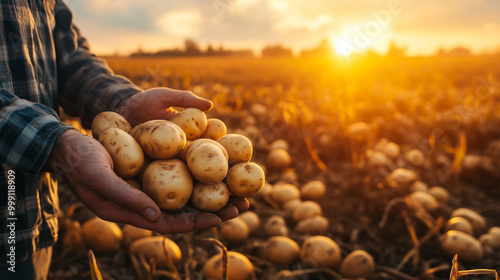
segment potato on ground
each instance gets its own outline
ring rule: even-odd
[[[335,241],[325,236],[317,235],[308,238],[304,241],[301,247],[300,256],[301,259],[304,264],[309,267],[320,267],[335,268],[339,266],[342,260],[341,252],[339,247]]]
[[[134,127],[130,133],[137,141],[147,156],[153,159],[167,159],[175,157],[186,145],[186,135],[178,126],[171,122],[166,120],[152,120],[140,124]]]
[[[263,254],[265,258],[275,264],[284,265],[288,266],[292,264],[297,260],[299,255],[300,249],[297,243],[293,240],[287,237],[283,236],[273,236],[266,241],[263,247]]]
[[[92,250],[96,253],[111,253],[115,252],[120,249],[122,244],[123,238],[123,234],[121,229],[115,223],[103,220],[98,217],[96,217],[89,220],[84,223],[81,229],[81,233],[82,237],[86,244],[88,248]]]
[[[169,159],[167,160],[157,160],[151,163],[145,171],[143,181],[143,191],[151,197],[158,205],[161,209],[166,211],[179,209],[185,205],[191,196],[193,186],[193,182],[187,166],[180,159]]]
[[[440,237],[440,244],[442,249],[447,255],[451,257],[458,253],[458,259],[466,263],[476,263],[483,259],[484,254],[483,249],[481,242],[476,239],[472,236],[462,232],[454,230],[448,231]]]
[[[207,120],[206,116],[204,112],[196,108],[187,108],[172,116],[169,120],[179,126],[185,133],[188,140],[194,140],[198,138],[205,132],[207,125]]]
[[[221,182],[226,176],[228,172],[228,162],[221,148],[211,143],[204,143],[193,149],[189,149],[186,160],[191,174],[199,181],[205,183],[214,183]],[[192,146],[194,142],[190,145]]]
[[[251,211],[246,211],[242,213],[239,216],[247,225],[249,227],[250,233],[255,233],[260,227],[260,219],[258,215],[255,212]]]
[[[96,139],[98,139],[101,133],[108,129],[113,127],[115,128],[119,128],[123,130],[128,133],[130,132],[132,128],[130,124],[124,117],[117,113],[112,111],[106,111],[100,113],[96,116],[94,118],[91,125],[92,136]]]
[[[232,251],[227,251],[227,258],[228,259],[227,266],[227,279],[236,280],[249,280],[255,278],[254,273],[254,267],[250,260],[246,257],[240,253]],[[203,267],[203,273],[204,279],[218,280],[222,280],[222,253],[212,257],[206,261]]]
[[[267,236],[288,236],[289,231],[287,227],[285,219],[281,216],[277,215],[272,215],[274,216],[269,217],[267,221],[265,222],[264,227],[264,231]]]
[[[326,192],[326,188],[325,184],[321,181],[315,180],[311,181],[310,181],[303,186],[300,190],[301,194],[301,198],[304,200],[315,200],[319,199],[324,196]]]
[[[289,154],[286,150],[282,149],[274,149],[269,152],[266,158],[266,165],[268,169],[273,170],[280,171],[286,169],[291,163],[291,158]]]
[[[249,197],[253,196],[259,192],[263,188],[265,181],[265,176],[264,172],[261,167],[257,164],[252,162],[246,162],[242,163],[238,163],[231,167],[227,173],[226,182],[227,185],[232,194],[239,197]]]
[[[359,277],[367,279],[373,274],[375,269],[375,265],[373,257],[367,252],[363,250],[354,250],[346,256],[342,263],[340,268],[340,272],[343,277],[351,278],[355,278]]]
[[[122,229],[124,242],[125,247],[127,247],[133,242],[138,239],[144,238],[147,237],[151,237],[154,233],[150,230],[145,229],[137,227],[130,225],[126,224],[128,225],[124,225]]]
[[[248,226],[239,216],[234,218],[226,221],[221,224],[220,229],[220,233],[224,240],[230,243],[239,243],[245,241],[249,237],[250,231]]]
[[[117,175],[124,178],[130,178],[138,174],[142,169],[145,159],[143,151],[135,139],[126,132],[118,128],[110,128],[100,134],[99,141],[108,152],[113,160],[114,170]]]
[[[301,220],[296,224],[294,229],[296,233],[302,234],[317,235],[324,234],[328,231],[329,223],[328,219],[322,216],[314,216],[314,217]]]
[[[164,242],[165,242],[169,255],[175,265],[180,262],[182,258],[182,253],[178,245],[173,241],[165,237],[161,236],[153,236],[151,237],[146,237],[135,240],[129,247],[128,252],[132,255],[136,255],[143,254],[146,260],[153,259],[155,260],[156,266],[163,268],[167,268],[167,262],[164,249]]]

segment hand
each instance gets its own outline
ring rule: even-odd
[[[154,201],[143,192],[133,188],[114,173],[112,159],[102,145],[92,138],[84,135],[74,130],[68,130],[59,137],[44,170],[54,172],[62,176],[76,196],[91,210],[103,219],[119,223],[125,223],[155,231],[162,234],[186,232],[218,226],[222,221],[236,217],[240,211],[248,209],[248,200],[235,198],[230,199],[232,204],[227,206],[215,214],[196,210],[188,207],[174,214],[170,214],[161,211]]]
[[[128,99],[118,113],[126,118],[133,127],[148,120],[159,119],[168,119],[177,111],[171,107],[192,107],[197,108],[203,111],[207,111],[211,109],[213,105],[211,101],[199,97],[190,91],[176,90],[165,88],[153,88],[137,94]]]

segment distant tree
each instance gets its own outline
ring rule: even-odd
[[[186,39],[184,45],[185,43],[185,54],[189,56],[192,55],[200,55],[202,52],[200,47],[198,44],[198,43],[191,39]]]
[[[407,47],[406,46],[400,47],[398,47],[394,41],[392,41],[387,52],[386,56],[398,57],[405,56],[406,54]]]
[[[448,54],[452,56],[470,56],[471,54],[471,53],[470,49],[461,46],[457,46],[449,51]]]
[[[292,57],[293,53],[291,49],[283,46],[279,44],[275,45],[273,45],[267,46],[263,48],[261,53],[263,58],[264,57]]]
[[[319,56],[324,56],[331,55],[332,53],[332,48],[330,43],[328,39],[324,38],[317,46],[311,49],[307,49],[301,50],[300,55],[300,56],[304,57]]]
[[[208,44],[207,48],[205,52],[206,55],[214,55],[215,53],[215,51],[211,44]]]

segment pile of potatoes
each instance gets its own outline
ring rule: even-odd
[[[153,120],[142,123],[132,128],[125,118],[114,112],[102,112],[95,117],[92,124],[92,134],[106,149],[113,159],[115,173],[131,185],[145,192],[165,211],[178,210],[191,200],[194,206],[203,211],[216,212],[226,205],[230,195],[241,197],[252,197],[261,190],[265,181],[264,170],[257,164],[250,161],[253,154],[253,146],[248,138],[239,134],[227,134],[226,126],[221,120],[214,118],[207,119],[205,113],[195,108],[186,108],[172,116],[169,120]]]

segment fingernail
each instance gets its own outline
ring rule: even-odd
[[[153,209],[151,208],[147,208],[144,212],[143,216],[149,221],[152,222],[156,221],[157,212]]]

